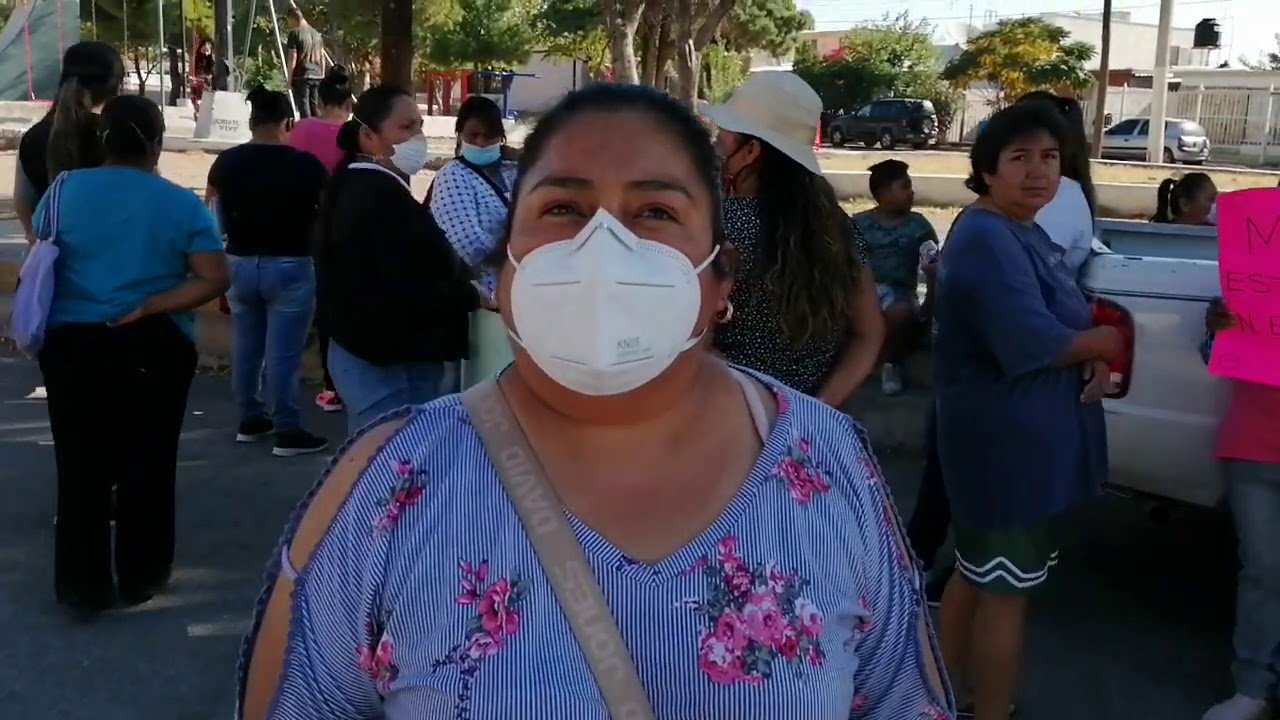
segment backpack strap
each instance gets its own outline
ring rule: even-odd
[[[502,188],[494,179],[480,167],[463,158],[459,157],[455,161],[460,163],[474,172],[492,189],[504,206],[509,208],[510,204],[506,189]]]

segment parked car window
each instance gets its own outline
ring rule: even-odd
[[[1180,135],[1192,137],[1197,137],[1206,136],[1206,131],[1198,122],[1185,121],[1169,121],[1168,126],[1171,130],[1176,130]]]
[[[861,119],[866,119],[870,117],[873,105],[865,105],[860,108],[854,113],[854,117]]]
[[[1148,134],[1149,130],[1149,120],[1143,120],[1139,122],[1136,134],[1139,135],[1144,135]]]
[[[1131,135],[1138,126],[1140,120],[1134,119],[1128,119],[1114,125],[1105,132],[1109,135]]]
[[[878,102],[873,104],[872,114],[872,118],[878,120],[894,119],[895,115],[895,103]]]

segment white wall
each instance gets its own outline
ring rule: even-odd
[[[1157,25],[1130,22],[1112,19],[1112,39],[1109,64],[1111,69],[1149,69],[1154,68],[1157,30]],[[1097,50],[1101,47],[1102,24],[1100,16],[1048,13],[1039,17],[1068,31],[1072,40],[1090,43]],[[1190,28],[1172,28],[1170,37],[1171,53],[1171,65],[1209,65],[1209,53],[1205,50],[1191,50],[1195,31]],[[1087,67],[1093,71],[1100,67],[1097,54]]]
[[[587,83],[587,72],[583,63],[565,59],[540,55],[535,55],[526,65],[517,71],[521,73],[532,73],[538,77],[514,77],[509,94],[509,109],[518,112],[545,112],[564,95],[576,87],[580,87]]]

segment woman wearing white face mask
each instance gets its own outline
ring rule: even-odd
[[[338,144],[347,156],[330,181],[321,203],[316,254],[318,323],[329,337],[328,368],[348,413],[348,429],[353,432],[382,414],[403,405],[430,401],[445,391],[451,365],[467,354],[467,313],[476,306],[468,275],[448,246],[431,229],[428,215],[410,192],[409,179],[426,165],[427,151],[420,114],[410,95],[394,87],[375,87],[360,95],[351,118],[338,133]]]
[[[507,242],[499,250],[498,302],[518,349],[514,365],[497,379],[378,424],[357,438],[304,505],[277,551],[240,670],[240,719],[455,717],[584,719],[848,717],[870,720],[954,717],[912,566],[882,478],[856,426],[845,416],[772,380],[731,367],[708,351],[709,331],[730,315],[731,255],[720,221],[717,162],[706,132],[687,109],[652,88],[599,84],[571,94],[542,119],[526,143]]]

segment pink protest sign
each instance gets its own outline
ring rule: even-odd
[[[1211,373],[1225,377],[1280,387],[1280,188],[1246,190],[1219,195],[1217,201],[1220,276],[1225,304],[1237,317],[1237,327],[1219,333],[1215,341],[1209,369]]]

